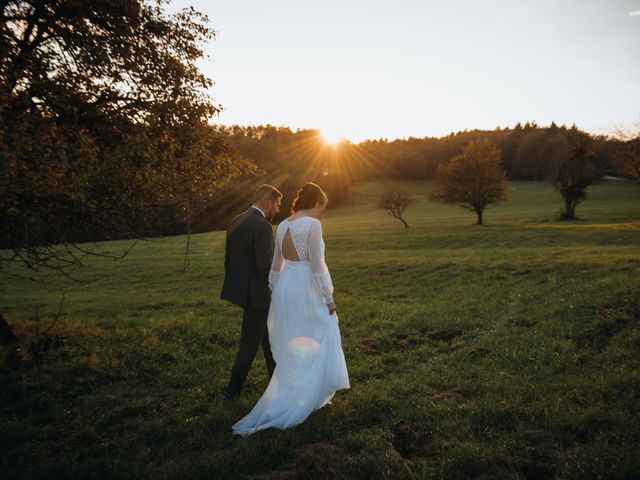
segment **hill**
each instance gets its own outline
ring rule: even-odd
[[[222,400],[240,335],[240,311],[218,299],[223,273],[224,231],[192,236],[191,269],[181,275],[185,236],[157,238],[138,244],[124,260],[91,259],[77,274],[82,284],[63,279],[45,284],[1,278],[3,311],[28,346],[38,324],[49,326],[64,292],[64,313],[49,332],[52,342],[40,365],[6,360],[0,372],[1,457],[9,478],[488,478],[632,478],[640,473],[640,418],[638,410],[640,330],[640,189],[614,184],[592,186],[576,213],[582,220],[564,224],[552,220],[562,204],[558,195],[542,183],[512,182],[512,200],[485,212],[486,226],[474,226],[474,215],[459,208],[429,203],[424,196],[428,183],[403,181],[397,185],[409,191],[417,202],[406,211],[409,230],[374,206],[383,187],[378,181],[354,186],[347,206],[328,210],[323,218],[327,262],[334,280],[342,340],[353,389],[338,392],[331,405],[312,414],[305,423],[290,431],[268,430],[244,439],[231,437],[230,425],[249,411],[266,386],[265,362],[258,354],[239,402]],[[99,244],[112,251],[123,250],[128,241]]]

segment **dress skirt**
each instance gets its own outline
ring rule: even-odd
[[[315,286],[310,263],[285,260],[285,264],[273,289],[267,324],[271,348],[276,366],[265,392],[248,414],[233,425],[233,433],[244,436],[266,428],[285,429],[301,423],[314,411],[328,404],[337,390],[351,388],[342,347],[337,314],[330,315],[327,306]]]

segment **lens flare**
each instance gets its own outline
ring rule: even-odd
[[[291,354],[302,359],[311,359],[316,356],[320,349],[320,346],[318,342],[312,338],[308,337],[295,337],[288,342],[288,349]]]

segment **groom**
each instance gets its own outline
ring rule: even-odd
[[[270,222],[279,211],[282,193],[272,186],[263,184],[254,193],[252,207],[232,219],[227,228],[225,254],[225,277],[220,297],[240,306],[244,309],[240,345],[233,366],[225,398],[230,399],[238,397],[258,349],[262,346],[269,376],[273,375],[275,364],[272,354],[268,335],[267,320],[271,294],[268,285],[268,278],[274,251],[274,243],[272,226]]]

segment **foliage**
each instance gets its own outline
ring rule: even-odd
[[[334,153],[342,168],[348,169],[351,182],[363,178],[433,179],[439,164],[447,162],[472,140],[491,139],[502,152],[501,160],[509,179],[530,180],[545,180],[552,163],[552,157],[557,145],[557,135],[574,127],[559,126],[552,122],[549,126],[543,127],[532,121],[509,128],[497,128],[493,130],[464,130],[441,137],[412,137],[394,140],[380,139],[366,140],[356,144],[346,141],[330,149],[318,140],[320,132],[313,130],[301,130],[293,131],[289,128],[268,125],[252,126],[217,126],[218,132],[239,149],[244,156],[253,160],[266,172],[298,172],[320,177],[325,160],[330,164],[330,153]],[[611,166],[614,157],[623,148],[623,142],[615,138],[598,136],[593,138],[604,162]],[[335,173],[335,168],[330,168],[330,174]]]
[[[202,45],[214,36],[206,17],[189,8],[170,15],[163,10],[166,2],[150,3],[140,0],[59,1],[55,0],[29,1],[7,0],[0,5],[0,217],[3,227],[0,237],[0,246],[13,250],[0,261],[0,269],[5,272],[8,260],[21,262],[33,269],[54,268],[66,273],[81,265],[83,254],[102,253],[77,244],[78,240],[131,237],[142,234],[158,206],[183,205],[195,195],[208,195],[227,180],[251,166],[206,126],[205,121],[219,110],[206,91],[213,83],[196,68],[196,61],[203,56]]]
[[[575,216],[575,207],[586,198],[586,188],[600,179],[604,171],[604,165],[597,157],[595,144],[589,136],[576,129],[572,129],[560,135],[560,145],[553,158],[554,163],[548,174],[548,180],[563,197],[565,204],[565,209],[560,215],[561,220],[573,220]]]
[[[280,218],[284,218],[290,209],[290,204],[296,192],[305,181],[314,181],[328,193],[330,209],[348,202],[349,185],[358,179],[361,171],[361,158],[354,154],[354,145],[345,141],[337,145],[326,144],[318,130],[308,129],[293,131],[287,127],[278,127],[270,125],[258,126],[231,126],[217,125],[215,129],[219,136],[234,145],[243,156],[253,161],[263,174],[249,182],[243,182],[238,185],[240,192],[230,191],[218,199],[218,206],[224,209],[227,204],[241,204],[240,199],[247,199],[251,196],[242,194],[247,190],[251,192],[258,184],[267,182],[277,186],[284,195]],[[228,213],[232,215],[238,211]]]
[[[413,201],[406,191],[400,190],[391,190],[384,193],[381,197],[378,207],[387,210],[389,215],[401,221],[406,228],[410,228],[408,224],[403,218],[402,215],[407,206],[413,202]]]
[[[624,147],[619,153],[616,159],[616,166],[625,174],[631,177],[636,184],[640,185],[640,124],[636,124],[635,128],[626,130],[618,129],[616,132],[616,137],[624,142]]]
[[[484,211],[490,204],[506,200],[507,196],[507,182],[506,173],[500,163],[501,150],[492,143],[489,139],[472,141],[466,146],[461,154],[452,158],[450,162],[439,166],[436,177],[437,185],[435,189],[428,194],[429,199],[441,203],[459,204],[463,207],[475,212],[477,216],[477,224],[483,224],[482,217]]]
[[[624,172],[633,178],[636,183],[640,185],[640,138],[629,142],[624,160],[621,167]]]

